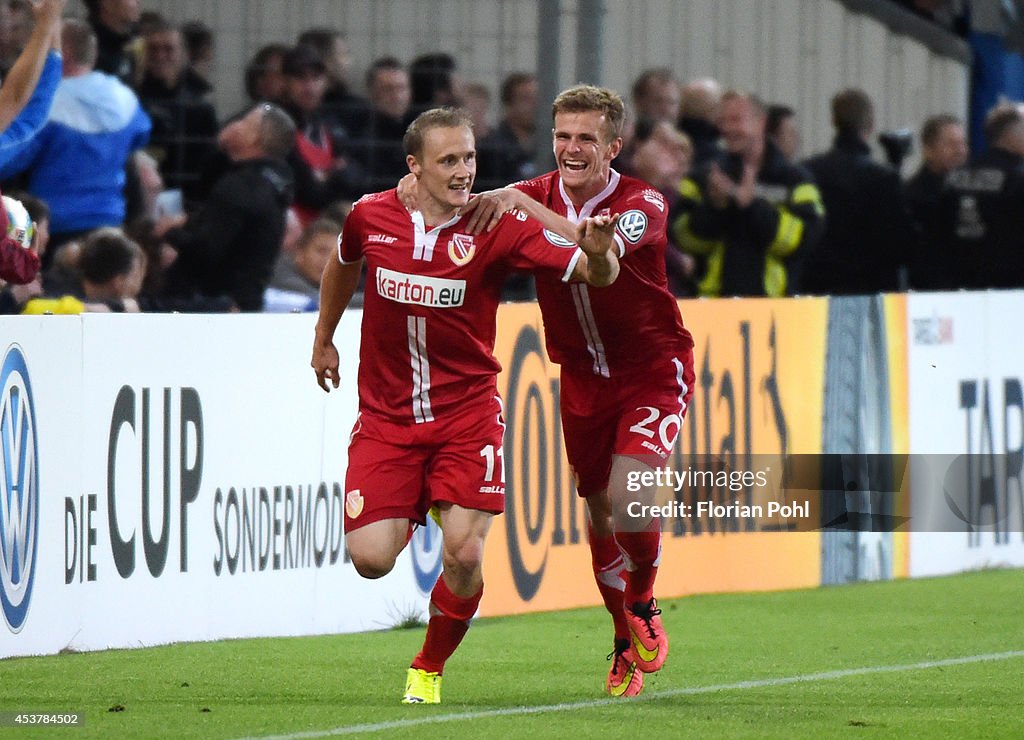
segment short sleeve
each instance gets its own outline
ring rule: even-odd
[[[511,212],[504,216],[498,227],[514,239],[509,260],[511,268],[518,270],[527,270],[556,276],[564,282],[569,280],[583,251],[573,242],[543,228],[539,222],[522,214]]]
[[[535,179],[521,181],[512,183],[510,187],[514,188],[526,194],[533,200],[543,203],[545,199],[546,192],[544,187],[540,178],[533,178]]]
[[[358,202],[345,220],[342,231],[338,238],[338,253],[339,261],[343,264],[352,264],[360,262],[363,258],[363,241],[362,227],[364,206],[360,207]]]
[[[623,203],[614,239],[619,249],[619,257],[624,257],[631,252],[650,244],[665,240],[666,236],[668,206],[662,194],[653,188],[643,188],[634,192]]]

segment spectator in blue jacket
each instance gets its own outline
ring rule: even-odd
[[[63,78],[58,86],[48,122],[39,134],[9,161],[0,165],[0,180],[28,171],[28,191],[49,203],[52,213],[51,244],[56,247],[86,232],[102,226],[121,226],[125,217],[125,165],[131,153],[147,144],[151,124],[134,93],[116,78],[94,70],[97,51],[96,37],[90,26],[82,20],[66,20],[62,32]]]

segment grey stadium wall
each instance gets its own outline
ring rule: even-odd
[[[769,100],[797,109],[804,138],[804,155],[826,148],[831,138],[828,103],[832,93],[845,86],[861,86],[876,100],[878,130],[907,126],[916,129],[930,113],[966,114],[970,74],[966,56],[913,36],[915,18],[887,10],[884,0],[606,0],[603,21],[603,70],[598,81],[625,93],[636,76],[647,67],[668,66],[682,79],[711,75],[726,85],[752,90]],[[337,27],[346,33],[354,57],[354,81],[361,81],[363,70],[377,57],[393,54],[406,63],[420,53],[443,50],[456,56],[465,79],[482,82],[496,92],[504,74],[537,68],[539,2],[528,0],[142,0],[143,9],[156,10],[175,22],[197,19],[207,23],[216,33],[215,101],[222,117],[243,105],[242,77],[246,61],[263,43],[293,41],[301,30],[315,25]],[[561,12],[559,82],[566,86],[587,76],[575,70],[578,0],[548,1]],[[81,10],[81,0],[72,0],[68,8]]]

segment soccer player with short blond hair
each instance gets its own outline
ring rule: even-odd
[[[504,278],[511,270],[528,270],[557,282],[583,280],[600,286],[613,282],[619,270],[613,247],[614,216],[587,219],[574,228],[577,244],[553,245],[540,224],[521,213],[506,213],[491,233],[470,235],[462,210],[468,202],[476,170],[474,135],[467,114],[449,109],[431,109],[410,124],[404,140],[408,166],[418,185],[421,207],[410,215],[393,190],[367,195],[355,204],[340,236],[338,259],[329,262],[321,283],[321,304],[311,364],[324,391],[339,384],[339,353],[333,342],[334,331],[356,288],[364,262],[367,270],[358,381],[359,411],[351,436],[345,488],[345,543],[357,572],[369,579],[388,574],[416,524],[423,524],[428,511],[436,508],[443,535],[442,573],[431,594],[429,623],[423,648],[408,670],[404,703],[439,703],[443,667],[465,635],[483,593],[482,560],[485,539],[493,516],[504,509],[503,418],[496,377],[500,367],[493,355],[497,307]]]

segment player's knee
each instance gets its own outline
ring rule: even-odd
[[[451,547],[446,547],[443,554],[444,568],[450,572],[454,571],[468,573],[478,571],[482,565],[483,555],[483,540],[475,537],[470,537],[460,542],[452,543]]]
[[[360,576],[367,579],[378,579],[388,574],[394,567],[396,558],[387,553],[379,552],[368,552],[350,551],[351,562]]]

